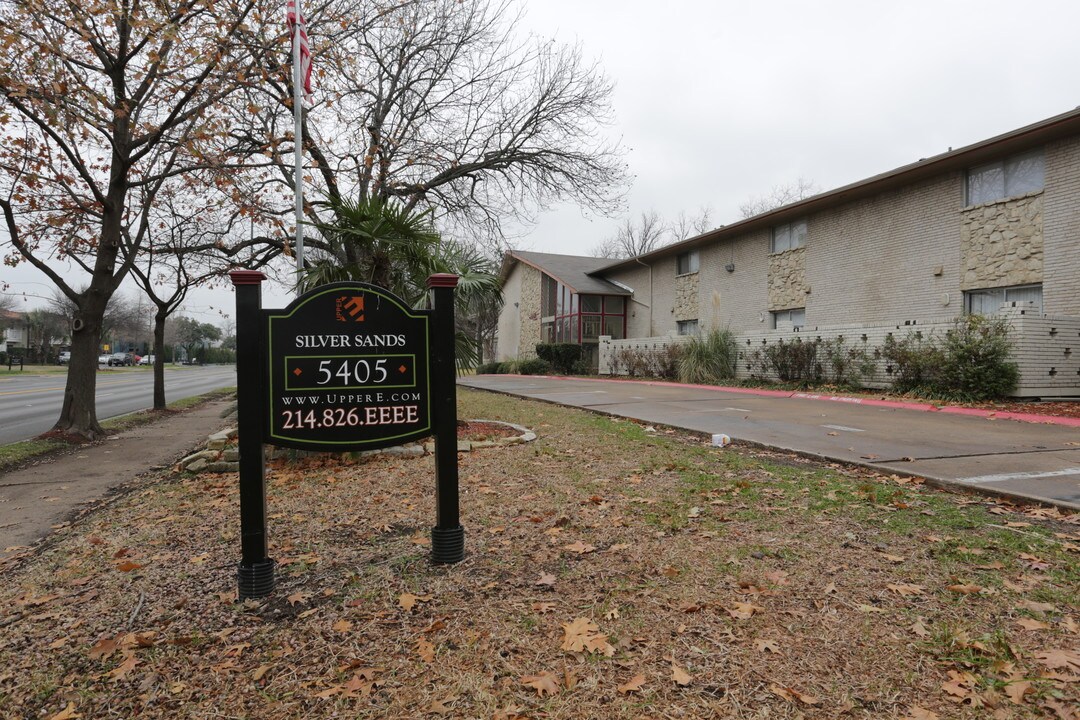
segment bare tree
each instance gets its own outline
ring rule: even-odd
[[[685,211],[681,211],[675,220],[670,223],[670,234],[672,242],[679,242],[694,236],[703,234],[714,229],[711,217],[712,209],[708,206],[704,206],[699,209],[697,216],[688,216]]]
[[[775,186],[769,193],[759,196],[754,196],[739,205],[739,211],[742,218],[749,218],[779,207],[810,197],[820,192],[820,188],[812,181],[801,177],[789,184]]]
[[[74,305],[71,359],[61,414],[53,429],[93,439],[102,433],[95,410],[96,358],[106,307],[140,251],[146,233],[124,231],[139,226],[140,207],[131,205],[130,191],[140,187],[152,202],[155,189],[169,179],[196,169],[217,168],[226,160],[220,140],[228,126],[221,101],[247,79],[248,51],[237,41],[256,13],[256,0],[158,0],[152,3],[127,0],[81,0],[67,3],[50,0],[0,0],[0,45],[13,61],[0,66],[0,121],[9,139],[0,145],[0,201],[13,251],[4,260],[28,262],[47,276]],[[52,266],[55,258],[70,260],[89,277],[84,291],[78,291]]]
[[[623,258],[636,257],[650,252],[666,245],[684,240],[694,235],[701,234],[711,229],[710,208],[702,207],[696,216],[688,216],[683,210],[673,222],[665,222],[655,210],[643,212],[637,220],[626,219],[617,228],[614,234],[603,240],[590,251],[594,257]]]
[[[327,224],[340,200],[359,204],[371,198],[395,201],[409,210],[431,209],[436,226],[449,235],[468,235],[471,239],[499,237],[506,219],[528,220],[552,202],[571,199],[604,214],[617,208],[626,179],[621,147],[599,132],[610,120],[611,84],[596,65],[584,59],[581,49],[526,35],[519,28],[520,15],[514,0],[425,0],[421,2],[382,3],[371,0],[329,0],[308,9],[308,27],[318,81],[313,105],[304,112],[302,139],[307,160],[308,195],[331,203],[307,203],[306,216],[315,225]],[[264,48],[263,81],[251,85],[243,103],[234,104],[235,145],[266,158],[265,174],[257,191],[259,205],[268,216],[287,219],[288,203],[273,204],[292,197],[292,108],[286,44],[265,28],[252,26],[250,45]]]
[[[605,239],[591,250],[593,255],[599,257],[622,258],[638,256],[649,252],[666,243],[665,241],[670,235],[670,228],[655,210],[641,213],[637,221],[627,218],[617,228],[614,234]]]

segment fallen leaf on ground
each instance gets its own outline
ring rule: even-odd
[[[1057,669],[1080,670],[1080,652],[1071,650],[1059,649],[1042,650],[1033,654],[1038,659],[1040,664],[1052,669]]]
[[[105,637],[98,640],[96,644],[89,649],[88,656],[92,659],[97,660],[107,658],[116,651],[118,644],[114,639]]]
[[[1023,699],[1024,695],[1032,691],[1032,683],[1029,681],[1014,681],[1008,683],[1004,688],[1004,692],[1014,704],[1019,705],[1023,704]]]
[[[896,584],[887,584],[888,589],[904,597],[914,596],[918,596],[923,594],[924,587],[919,585],[902,583]]]
[[[939,716],[938,714],[932,711],[924,709],[918,706],[912,706],[909,711],[909,714],[901,718],[900,720],[938,720]]]
[[[617,691],[621,694],[628,694],[632,692],[640,691],[646,681],[644,674],[638,674],[625,683],[617,686]]]
[[[419,657],[425,662],[432,662],[435,657],[435,646],[427,640],[420,638],[417,642],[416,650]]]
[[[117,682],[124,679],[135,667],[140,661],[134,656],[129,656],[123,663],[107,674],[109,679]]]
[[[953,592],[966,595],[971,594],[977,594],[982,591],[983,588],[977,585],[971,584],[955,584],[947,586],[947,589]]]
[[[543,697],[546,692],[549,696],[555,694],[559,691],[559,680],[557,676],[551,674],[546,671],[542,671],[539,675],[522,676],[518,682],[537,691],[539,697]]]
[[[693,678],[688,672],[673,661],[671,664],[672,673],[671,678],[676,684],[683,687],[687,686],[692,682]]]
[[[584,543],[580,540],[568,545],[564,546],[563,549],[580,555],[590,553],[596,550],[596,547],[592,545]]]
[[[726,612],[734,619],[749,619],[756,613],[763,613],[765,608],[749,603],[736,602],[731,606],[725,607]]]
[[[76,712],[74,702],[69,702],[64,709],[54,715],[50,716],[49,720],[75,720],[82,717],[82,714]]]
[[[817,705],[821,702],[819,698],[805,694],[794,688],[790,687],[784,687],[774,683],[769,686],[770,691],[782,698],[791,702],[797,701],[807,705]]]
[[[1051,628],[1050,624],[1031,618],[1020,618],[1015,623],[1024,629],[1033,631],[1038,630],[1046,630]]]
[[[754,640],[754,648],[760,652],[766,652],[781,655],[783,654],[777,642],[773,640],[762,639]]]
[[[399,606],[406,611],[411,611],[417,604],[430,601],[433,597],[433,595],[429,594],[421,596],[417,596],[410,593],[404,593],[399,596],[398,601]]]
[[[615,655],[615,648],[608,643],[606,635],[599,633],[599,627],[588,618],[578,618],[571,622],[562,624],[564,634],[561,649],[571,652],[589,652],[594,653],[598,652],[609,657]]]
[[[534,585],[543,586],[554,586],[556,582],[556,578],[554,574],[546,573],[542,574],[538,580],[534,582]]]

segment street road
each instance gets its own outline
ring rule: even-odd
[[[490,375],[459,378],[460,385],[487,389],[710,434],[724,433],[734,439],[875,468],[881,471],[917,475],[946,484],[1028,497],[1080,509],[1080,428],[1075,427],[966,416],[942,411],[932,412],[799,397],[776,397],[674,384]]]
[[[31,369],[24,375],[14,374],[0,378],[0,445],[29,439],[49,430],[58,418],[62,404],[66,378],[65,374],[31,375]],[[97,379],[97,416],[99,420],[152,407],[153,401],[153,373],[149,367],[132,369],[100,370]],[[172,368],[166,367],[165,374],[166,401],[170,402],[236,384],[235,365]]]

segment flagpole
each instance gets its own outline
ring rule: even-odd
[[[303,258],[304,250],[303,227],[302,221],[303,213],[303,160],[302,137],[303,87],[304,81],[302,73],[301,42],[302,23],[301,0],[294,0],[296,21],[292,33],[292,70],[294,93],[294,185],[295,207],[295,254],[298,279],[302,275],[304,264]]]

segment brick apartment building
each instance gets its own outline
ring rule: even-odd
[[[1080,109],[808,198],[631,259],[615,261],[510,251],[502,264],[505,303],[499,327],[499,359],[529,356],[539,340],[582,342],[600,362],[600,336],[633,340],[690,335],[716,328],[729,328],[751,344],[772,342],[795,333],[831,336],[855,331],[863,341],[903,328],[941,325],[963,313],[1012,312],[1019,326],[1017,352],[1023,376],[1021,394],[1080,394]]]

